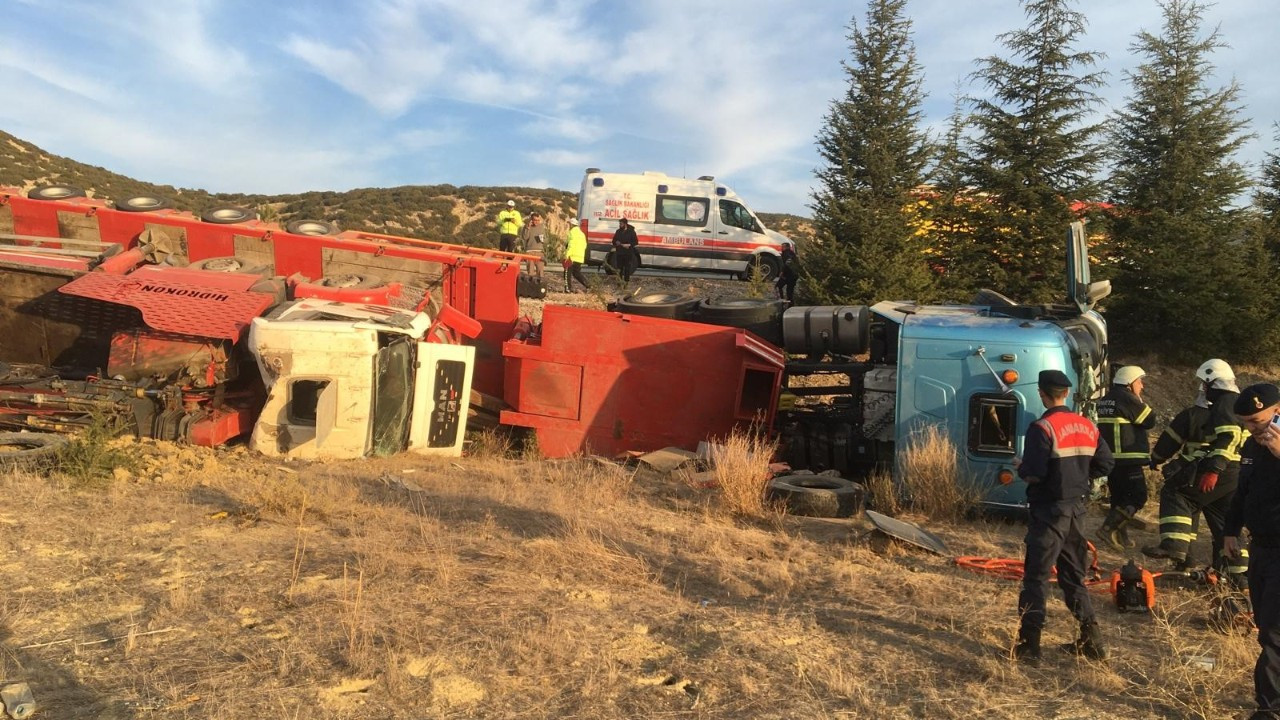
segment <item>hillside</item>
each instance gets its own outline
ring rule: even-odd
[[[281,195],[218,193],[148,183],[46,152],[32,144],[0,131],[0,184],[26,188],[59,182],[84,188],[92,196],[111,200],[149,194],[169,199],[175,207],[197,213],[220,204],[256,208],[263,219],[284,222],[298,218],[336,222],[339,227],[487,247],[496,245],[492,221],[507,200],[515,200],[523,214],[535,211],[561,219],[576,209],[576,193],[547,189],[438,185],[356,189],[343,192],[319,191]],[[810,233],[807,219],[792,215],[761,214],[765,224],[786,234],[802,238]]]

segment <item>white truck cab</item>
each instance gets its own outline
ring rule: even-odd
[[[692,180],[649,171],[638,174],[608,173],[595,168],[587,168],[579,196],[579,222],[588,238],[588,263],[597,265],[603,262],[619,220],[624,217],[636,230],[643,267],[729,272],[746,278],[754,265],[766,279],[776,277],[781,267],[782,245],[793,242],[785,236],[768,229],[732,189],[707,176]]]
[[[265,317],[254,318],[249,331],[249,345],[269,394],[252,434],[252,448],[269,456],[339,459],[389,455],[406,450],[426,454],[460,456],[468,411],[475,347],[427,342],[431,321],[427,314],[387,307],[309,299],[280,305]]]

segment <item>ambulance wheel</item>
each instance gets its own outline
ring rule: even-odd
[[[215,224],[233,224],[247,222],[259,219],[256,212],[243,208],[231,206],[219,206],[206,211],[200,216],[203,222]]]
[[[163,198],[154,196],[136,196],[117,201],[114,204],[116,209],[125,212],[146,212],[165,209],[171,207],[169,201]]]
[[[29,191],[27,195],[28,199],[47,200],[60,200],[78,197],[86,197],[86,192],[82,189],[74,186],[66,185],[47,185],[34,188]]]
[[[291,221],[286,224],[285,228],[287,232],[295,234],[314,236],[324,236],[336,234],[337,229],[334,224],[324,221],[303,219]]]
[[[239,273],[269,276],[273,274],[272,267],[265,265],[254,265],[252,261],[238,257],[214,257],[192,262],[187,267],[191,269],[213,272]]]
[[[351,273],[342,274],[322,277],[318,284],[325,287],[357,289],[366,289],[383,287],[387,284],[380,276]]]
[[[766,497],[781,504],[789,514],[817,517],[852,517],[861,511],[865,503],[866,490],[862,485],[842,478],[816,475],[783,475],[769,480]]]
[[[66,437],[50,433],[29,433],[8,432],[0,434],[0,470],[35,469],[47,466],[55,460],[59,451],[69,441]]]
[[[621,298],[612,304],[617,312],[635,315],[683,320],[693,319],[700,302],[698,299],[685,294],[665,292],[656,292]]]
[[[781,269],[781,260],[773,255],[761,254],[754,257],[750,265],[746,274],[746,279],[750,279],[757,270],[762,280],[773,282],[779,276]]]

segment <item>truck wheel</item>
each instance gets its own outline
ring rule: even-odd
[[[698,298],[684,294],[665,292],[655,292],[629,297],[619,298],[613,305],[617,312],[635,315],[683,320],[693,319],[700,302]]]
[[[273,274],[272,267],[265,265],[253,265],[251,261],[238,257],[214,257],[193,262],[186,266],[190,269],[214,272],[240,273],[269,276]]]
[[[50,433],[27,433],[8,432],[0,434],[0,470],[35,469],[47,466],[55,460],[59,451],[68,441],[67,437]]]
[[[381,278],[374,275],[365,275],[353,273],[335,275],[322,277],[317,284],[325,287],[362,289],[383,287],[387,283]]]
[[[243,208],[231,206],[219,206],[206,211],[201,216],[202,221],[214,224],[231,224],[247,222],[258,219],[256,212]]]
[[[702,303],[699,310],[699,320],[706,323],[736,327],[740,327],[768,321],[775,317],[780,317],[782,310],[782,304],[780,300],[760,298],[731,298],[720,300],[707,300]]]
[[[162,197],[149,196],[136,196],[117,201],[114,204],[116,209],[125,212],[146,212],[170,208],[170,202]]]
[[[27,197],[31,199],[44,200],[60,200],[77,197],[86,197],[86,192],[82,189],[74,186],[66,185],[47,185],[34,188],[28,192]]]
[[[770,480],[767,490],[767,497],[782,504],[788,513],[814,517],[850,517],[860,512],[864,505],[866,492],[863,485],[842,478],[814,475],[783,475]]]
[[[314,236],[322,236],[333,235],[337,233],[337,229],[335,225],[328,222],[316,220],[295,220],[286,223],[286,231],[295,234]]]
[[[761,254],[754,257],[748,269],[745,279],[750,279],[757,268],[762,280],[772,282],[779,276],[781,269],[781,262],[779,258],[768,254]]]

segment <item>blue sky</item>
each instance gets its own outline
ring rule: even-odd
[[[731,185],[759,211],[806,213],[817,157],[812,142],[831,101],[846,89],[840,62],[848,57],[847,25],[865,14],[865,3],[828,1],[580,0],[364,0],[358,3],[333,0],[7,0],[0,31],[0,128],[51,151],[147,181],[219,191],[275,193],[437,183],[577,188],[587,165],[619,172],[657,170],[677,175],[713,174]],[[908,5],[928,93],[926,122],[941,129],[957,92],[975,92],[966,83],[975,58],[1000,51],[995,36],[1024,24],[1017,0],[911,0]],[[1230,47],[1215,54],[1219,83],[1237,79],[1256,139],[1240,158],[1254,164],[1275,148],[1274,125],[1280,118],[1280,86],[1268,76],[1280,63],[1280,1],[1223,0],[1205,13]],[[1135,64],[1128,48],[1138,30],[1159,31],[1160,14],[1154,0],[1080,0],[1091,26],[1077,48],[1107,52],[1108,106],[1120,105],[1127,91],[1122,72]]]

